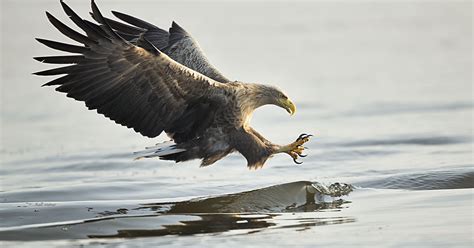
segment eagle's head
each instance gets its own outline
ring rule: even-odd
[[[280,107],[286,110],[290,115],[294,114],[296,110],[296,106],[294,104],[282,90],[277,87],[270,85],[254,84],[254,90],[255,108],[263,105],[272,104]]]

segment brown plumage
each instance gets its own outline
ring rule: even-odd
[[[302,135],[292,144],[285,146],[273,144],[248,125],[249,119],[255,109],[266,104],[281,106],[293,115],[295,106],[282,91],[272,86],[231,81],[222,75],[207,59],[197,43],[186,31],[174,22],[168,32],[142,20],[119,12],[112,13],[127,24],[102,17],[95,3],[91,2],[93,18],[98,24],[82,19],[61,0],[61,5],[68,16],[85,34],[80,33],[70,28],[47,12],[48,19],[60,32],[83,45],[73,45],[42,39],[36,39],[50,48],[71,53],[65,56],[34,57],[38,61],[55,64],[71,64],[66,66],[34,73],[44,76],[65,74],[43,85],[56,86],[56,90],[67,94],[67,96],[84,102],[89,109],[93,109],[114,121],[148,137],[156,137],[164,131],[172,138],[175,144],[166,147],[158,146],[145,150],[140,157],[157,157],[178,162],[194,159],[202,159],[202,165],[209,165],[235,151],[239,152],[247,159],[249,168],[260,168],[271,155],[281,152],[288,153],[296,161],[304,149],[302,145],[308,141],[309,135]]]

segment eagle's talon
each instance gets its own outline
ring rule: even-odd
[[[300,164],[304,163],[296,160],[298,159],[295,158],[293,158],[294,163],[299,165]]]
[[[304,133],[300,135],[296,140],[296,141],[305,140],[306,140],[305,142],[309,140],[309,136],[310,137],[314,136],[310,134],[306,134]]]
[[[286,153],[291,156],[295,164],[301,164],[304,162],[298,161],[298,158],[303,158],[307,156],[307,154],[303,154],[304,149],[307,149],[307,147],[303,146],[305,143],[309,141],[309,137],[313,136],[314,135],[306,134],[301,134],[296,140],[296,141],[288,145],[284,146],[283,146],[276,152],[282,152]]]
[[[304,138],[304,136],[308,135],[304,133],[302,134],[300,134],[298,138],[295,140],[298,141]]]

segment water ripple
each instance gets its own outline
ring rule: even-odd
[[[470,188],[474,188],[474,170],[472,170],[473,166],[471,164],[471,168],[445,171],[430,171],[421,173],[403,174],[395,175],[374,180],[358,183],[357,186],[372,188],[402,189],[421,190],[457,189]]]

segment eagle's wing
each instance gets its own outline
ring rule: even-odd
[[[82,19],[61,1],[64,10],[74,23],[84,31],[86,35],[79,33],[65,25],[47,12],[48,19],[59,31],[70,38],[85,45],[83,46],[71,45],[43,39],[36,39],[47,46],[62,51],[73,53],[75,55],[43,57],[38,57],[34,59],[47,63],[71,65],[34,73],[38,75],[54,75],[67,74],[45,84],[49,86],[58,86],[55,90],[67,93],[67,96],[84,102],[89,109],[94,109],[118,123],[128,127],[148,137],[158,136],[163,130],[172,133],[177,129],[188,131],[187,135],[193,135],[190,126],[194,128],[193,124],[207,122],[202,120],[207,115],[202,115],[196,109],[200,110],[205,106],[221,106],[225,99],[221,94],[227,86],[177,63],[156,48],[151,52],[130,43],[118,35],[106,23],[94,2],[91,3],[94,17],[105,24],[99,26]],[[180,124],[183,120],[189,123]],[[211,111],[204,109],[206,113]]]
[[[192,36],[175,22],[173,21],[169,31],[164,30],[152,24],[132,16],[120,12],[112,11],[115,16],[128,24],[105,18],[104,19],[120,36],[130,42],[148,50],[153,50],[154,48],[149,46],[150,43],[164,53],[177,62],[187,67],[203,74],[223,84],[230,81],[224,76],[210,63],[197,42]],[[100,23],[105,24],[100,20],[94,19]]]

